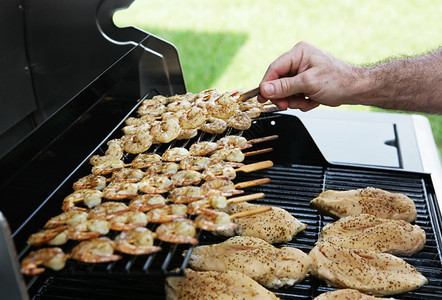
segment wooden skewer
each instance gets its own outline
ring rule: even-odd
[[[254,97],[258,96],[260,93],[260,88],[258,87],[251,90],[249,90],[241,94],[237,100],[238,101],[245,101]]]
[[[248,141],[249,144],[253,144],[269,141],[275,140],[279,138],[279,136],[277,135],[273,135],[269,136],[260,138],[252,139]]]
[[[263,193],[256,193],[252,194],[230,198],[227,200],[227,204],[239,203],[242,202],[254,200],[259,199],[264,197],[266,195]]]
[[[244,152],[244,156],[249,156],[261,154],[267,153],[273,151],[273,148],[266,148],[262,149],[254,151]]]
[[[235,188],[239,188],[239,189],[247,187],[255,186],[268,183],[271,181],[270,178],[259,178],[261,179],[257,179],[243,182],[238,183],[234,185]]]
[[[245,211],[243,211],[230,215],[230,219],[234,219],[239,218],[246,217],[257,214],[261,213],[266,212],[272,209],[272,207],[270,206],[265,206]]]
[[[260,170],[272,167],[273,166],[273,162],[269,160],[264,161],[245,165],[234,170],[237,172],[243,172],[248,173],[254,171]]]

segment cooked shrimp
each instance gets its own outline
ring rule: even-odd
[[[195,223],[196,227],[204,230],[211,231],[220,231],[235,230],[238,226],[237,224],[231,221],[230,215],[224,212],[215,211],[210,209],[200,208],[199,211],[201,214],[195,219]]]
[[[93,189],[102,190],[106,185],[106,179],[104,176],[92,174],[83,177],[78,180],[73,184],[73,190],[89,189]]]
[[[165,105],[169,102],[167,97],[166,97],[162,95],[157,95],[153,97],[152,100],[156,101],[164,105]]]
[[[211,207],[217,209],[221,209],[226,207],[227,205],[227,201],[226,197],[218,195],[214,195],[206,198],[206,199],[193,202],[189,203],[187,207],[187,210],[188,214],[197,215],[202,213],[201,209],[204,208]]]
[[[199,129],[202,131],[212,134],[219,134],[224,133],[227,128],[227,122],[219,118],[213,117],[209,117],[206,123],[202,124]]]
[[[198,142],[191,145],[189,149],[189,154],[193,156],[204,156],[213,152],[223,147],[214,142],[202,141],[203,142]]]
[[[193,106],[182,114],[179,119],[179,123],[182,129],[192,129],[197,128],[205,122],[207,118],[206,115],[205,111],[201,108],[194,106]]]
[[[252,123],[252,121],[247,113],[243,112],[237,112],[227,120],[227,126],[230,127],[234,128],[238,130],[246,130],[250,128]]]
[[[90,219],[98,219],[109,220],[115,216],[123,213],[129,210],[127,205],[123,203],[119,202],[115,202],[109,201],[111,202],[105,202],[98,205],[92,209],[89,213],[87,217]]]
[[[70,211],[64,212],[48,220],[46,224],[45,223],[44,228],[49,229],[54,228],[65,225],[74,225],[78,223],[82,222],[86,220],[88,216],[88,213],[81,211],[72,210]]]
[[[96,238],[102,235],[109,233],[110,227],[109,222],[105,220],[95,219],[90,219],[85,221],[69,227],[67,234],[68,238],[72,240],[83,240],[87,239]]]
[[[171,222],[161,224],[156,230],[157,239],[167,242],[172,243],[180,244],[185,243],[194,244],[198,244],[198,240],[194,237],[196,233],[196,229],[194,224],[191,220],[187,219],[182,219],[180,220],[175,220]]]
[[[210,157],[214,159],[231,161],[232,162],[240,162],[244,161],[245,156],[244,155],[240,149],[236,148],[224,148],[214,152]]]
[[[132,135],[125,135],[122,139],[124,143],[123,146],[124,150],[129,153],[136,154],[142,153],[148,150],[152,144],[153,140],[153,136],[151,135],[149,131],[141,131],[137,133]]]
[[[36,275],[40,274],[46,270],[38,266],[42,265],[46,267],[50,268],[56,271],[60,270],[65,267],[66,258],[67,258],[64,252],[60,248],[56,247],[50,248],[44,248],[33,251],[26,257],[22,260],[21,265],[21,272],[26,275]]]
[[[128,211],[118,215],[114,216],[109,222],[110,226],[110,229],[118,231],[120,231],[132,229],[136,227],[143,227],[147,225],[148,221],[147,215],[142,212],[136,211]]]
[[[179,171],[175,174],[171,176],[171,180],[172,180],[174,185],[177,186],[197,185],[201,182],[202,178],[202,174],[196,171],[190,170],[183,170]]]
[[[111,182],[103,191],[103,198],[111,200],[120,200],[134,197],[138,195],[138,184],[136,183],[124,182]]]
[[[98,155],[94,155],[90,158],[89,162],[93,165],[98,165],[103,163],[109,160],[113,160],[117,159],[118,160],[122,158],[124,154],[122,143],[121,139],[114,139],[107,142],[108,148],[105,152],[105,155],[103,156]]]
[[[189,150],[185,149],[187,148],[179,147],[174,147],[165,151],[161,157],[163,161],[172,162],[178,162],[190,156]]]
[[[73,248],[72,252],[69,256],[79,261],[89,263],[97,263],[115,261],[121,259],[121,256],[113,254],[114,250],[114,242],[108,238],[104,237],[99,237],[91,240],[83,241]]]
[[[258,101],[256,97],[249,99],[245,101],[242,101],[239,105],[239,109],[242,111],[246,111],[255,108],[261,109],[263,105]]]
[[[134,135],[138,134],[142,132],[147,132],[150,130],[151,126],[151,124],[149,123],[144,123],[140,124],[128,125],[122,128],[123,133],[126,135]]]
[[[249,117],[250,119],[254,119],[259,117],[260,116],[262,111],[261,110],[260,108],[254,107],[256,108],[247,109],[249,110],[244,110],[244,114],[245,112]]]
[[[171,162],[164,162],[161,164],[161,168],[160,173],[167,176],[175,174],[178,172],[179,166],[177,163]]]
[[[143,154],[138,154],[132,161],[130,164],[133,168],[137,168],[141,169],[143,168],[147,168],[156,163],[161,162],[161,156],[157,154],[153,153],[141,153]]]
[[[172,205],[167,205],[160,208],[156,208],[149,211],[146,214],[148,221],[152,223],[163,223],[170,222],[174,220],[185,218],[187,213],[187,206],[182,204],[170,204]]]
[[[135,211],[146,212],[155,208],[159,208],[164,206],[166,204],[166,200],[162,195],[156,194],[144,194],[136,197],[131,200],[129,204],[129,210],[131,211]]]
[[[66,232],[69,226],[65,225],[61,226],[50,229],[46,229],[39,232],[33,234],[28,238],[27,243],[34,246],[38,246],[42,244],[46,243],[50,245],[60,245],[64,244],[67,240],[67,236]]]
[[[183,186],[185,187],[180,187],[176,188],[171,191],[170,191],[168,200],[178,204],[181,203],[188,203],[202,199],[207,196],[203,193],[203,189],[200,187],[194,186]]]
[[[138,227],[127,231],[123,231],[116,237],[115,242],[115,249],[121,252],[132,255],[144,255],[149,254],[160,251],[162,247],[155,246],[153,245],[155,236],[155,233],[144,227]]]
[[[208,113],[209,114],[214,117],[216,117],[225,120],[229,119],[239,108],[239,106],[235,99],[228,93],[224,93],[218,98],[212,102],[211,102],[207,105],[207,109]]]
[[[63,211],[77,210],[86,212],[90,208],[94,207],[101,203],[101,200],[104,194],[100,190],[92,189],[80,189],[82,190],[77,190],[72,193],[64,198],[62,208]],[[84,205],[88,207],[88,208],[80,207],[75,206],[79,202],[83,202]]]
[[[185,111],[189,109],[192,105],[189,101],[185,100],[178,100],[180,101],[176,101],[169,103],[166,107],[167,111],[176,112],[181,111]]]
[[[96,175],[105,175],[111,173],[124,167],[124,163],[122,160],[113,158],[105,161],[92,167],[92,173]]]
[[[249,145],[247,139],[241,136],[233,135],[228,135],[217,140],[217,143],[221,146],[225,148],[241,148],[246,146]]]
[[[204,180],[208,181],[216,179],[227,179],[232,180],[236,178],[236,172],[234,168],[230,166],[227,166],[223,163],[216,163],[218,164],[213,164],[211,165],[205,170],[202,173]]]
[[[110,179],[110,181],[115,182],[123,182],[134,183],[139,181],[144,177],[145,173],[141,170],[137,168],[123,168],[119,170],[112,173],[112,175]]]
[[[191,170],[198,171],[206,169],[210,165],[211,161],[210,158],[202,156],[190,156],[180,161],[179,168],[185,170]]]
[[[159,101],[151,99],[148,99],[143,101],[142,105],[137,109],[137,113],[142,116],[146,115],[147,114],[153,116],[159,116],[165,112],[166,110],[166,106],[159,102]]]
[[[186,140],[194,138],[198,133],[198,129],[184,129],[182,127],[179,136],[177,138],[177,140]]]
[[[153,137],[155,142],[160,143],[168,143],[175,139],[179,136],[181,129],[179,124],[177,120],[173,118],[169,119],[159,122],[151,128],[150,133]]]
[[[169,191],[173,189],[174,187],[173,181],[166,176],[158,175],[156,176],[143,178],[138,184],[139,189],[143,192],[149,194],[161,194]]]
[[[155,121],[158,117],[153,115],[146,114],[146,115],[141,116],[140,118],[134,117],[129,117],[129,118],[125,120],[126,125],[128,126],[137,125],[139,126],[148,123],[146,124],[150,124]]]
[[[232,196],[230,195],[238,194],[244,192],[241,190],[236,190],[235,185],[232,181],[225,179],[217,179],[213,180],[207,181],[201,185],[202,191],[208,195],[213,195]]]

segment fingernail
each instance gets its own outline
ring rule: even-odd
[[[267,97],[268,96],[273,96],[275,93],[275,88],[273,84],[265,84],[264,87],[264,91]]]

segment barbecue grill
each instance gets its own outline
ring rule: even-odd
[[[51,111],[42,111],[48,108],[43,104],[35,115],[50,115],[17,144],[13,143],[1,158],[0,210],[9,224],[11,235],[3,227],[0,249],[11,249],[10,241],[15,251],[1,258],[10,260],[8,271],[16,272],[15,252],[20,260],[33,248],[25,244],[28,236],[40,229],[49,218],[60,213],[62,199],[72,191],[72,183],[81,177],[90,173],[89,157],[94,154],[104,155],[107,140],[122,136],[121,129],[126,118],[134,115],[140,101],[158,95],[168,96],[186,92],[176,50],[171,44],[147,33],[132,29],[118,30],[111,25],[110,18],[114,10],[130,5],[130,1],[75,1],[63,4],[63,8],[46,5],[46,1],[41,1],[41,6],[23,6],[28,55],[31,67],[30,75],[34,91],[29,93],[41,102],[62,99]],[[255,145],[253,149],[273,147],[274,151],[256,156],[247,157],[246,164],[269,159],[274,162],[273,168],[237,175],[237,182],[266,177],[271,179],[270,183],[245,189],[245,193],[264,192],[266,197],[255,202],[284,208],[309,227],[284,246],[296,247],[306,252],[313,248],[322,227],[335,219],[320,214],[309,205],[310,200],[326,189],[345,190],[371,186],[405,194],[415,201],[418,213],[417,224],[425,230],[428,238],[424,249],[411,257],[403,258],[428,278],[429,283],[418,290],[395,296],[398,299],[440,299],[442,295],[442,250],[441,216],[435,189],[430,174],[396,168],[378,167],[328,162],[301,120],[292,114],[274,112],[262,114],[246,132],[231,130],[228,134],[240,134],[249,139],[278,134],[280,139]],[[146,299],[164,299],[164,277],[171,275],[183,276],[190,253],[191,246],[160,243],[164,250],[151,255],[136,257],[123,255],[123,259],[116,262],[91,265],[70,260],[63,270],[56,272],[48,270],[39,276],[17,276],[16,284],[1,285],[2,295],[18,295],[23,282],[27,294],[34,299]],[[289,288],[273,291],[282,299],[311,299],[321,293],[333,289],[311,276],[301,283]],[[61,28],[53,28],[55,37],[66,37],[47,54],[43,54],[49,43],[37,43],[42,22],[37,20],[43,12]],[[192,139],[156,146],[148,150],[160,153],[172,146],[187,146],[198,140],[214,140],[220,136],[201,134]],[[201,245],[220,242],[226,239],[201,231],[198,236]],[[74,43],[93,45],[81,52],[69,48]],[[54,72],[62,57],[68,71]],[[86,12],[81,23],[77,21],[78,13],[73,15],[74,8]],[[79,59],[89,53],[97,62],[86,68],[92,62]],[[63,88],[52,91],[46,87],[55,82]],[[62,247],[68,253],[74,243],[69,242]],[[67,31],[69,24],[79,25]],[[87,36],[78,35],[77,29]],[[54,57],[60,51],[64,54]]]

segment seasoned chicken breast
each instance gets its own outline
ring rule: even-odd
[[[299,221],[288,212],[281,208],[272,206],[272,210],[242,218],[234,219],[234,222],[239,225],[235,231],[227,231],[218,233],[225,236],[241,235],[239,236],[251,236],[260,238],[271,244],[288,242],[292,240],[294,236],[305,229],[307,225]],[[236,213],[261,207],[260,205],[244,202],[228,205],[226,212],[230,214]]]
[[[394,300],[394,298],[380,298],[369,295],[364,294],[356,290],[352,289],[341,289],[336,291],[328,292],[324,293],[313,299],[316,300],[375,300],[379,299],[388,300]]]
[[[279,298],[246,275],[242,273],[234,271],[218,272],[214,271],[202,272],[198,272],[188,269],[185,276],[179,277],[170,277],[166,278],[166,300],[193,300],[198,299],[211,300],[227,300],[244,299],[271,300]]]
[[[340,191],[328,190],[323,192],[310,202],[319,210],[328,213],[339,218],[352,215],[365,214],[369,214],[388,219],[404,220],[408,222],[412,222],[416,220],[417,214],[414,202],[410,198],[405,195],[397,193],[392,193],[381,189],[370,187],[367,188],[347,191]]]
[[[394,255],[367,250],[346,248],[326,242],[316,244],[309,254],[312,260],[311,270],[310,271],[313,276],[325,280],[329,285],[341,288],[349,288],[356,289],[364,293],[375,295],[391,295],[410,291],[419,288],[427,283],[427,279],[411,265]]]
[[[372,250],[378,252],[383,252],[398,255],[410,256],[420,251],[424,247],[426,240],[425,231],[417,225],[412,225],[404,220],[392,220],[381,218],[366,214],[350,216],[338,220],[323,227],[319,236],[318,242],[327,241],[337,245],[349,248]]]
[[[244,273],[261,284],[269,288],[278,288],[284,286],[291,286],[301,281],[306,277],[311,261],[310,257],[301,250],[291,247],[287,247],[277,248],[259,238],[243,236],[235,236],[221,243],[196,247],[190,256],[189,265],[193,270],[216,271],[221,271],[232,270]]]

